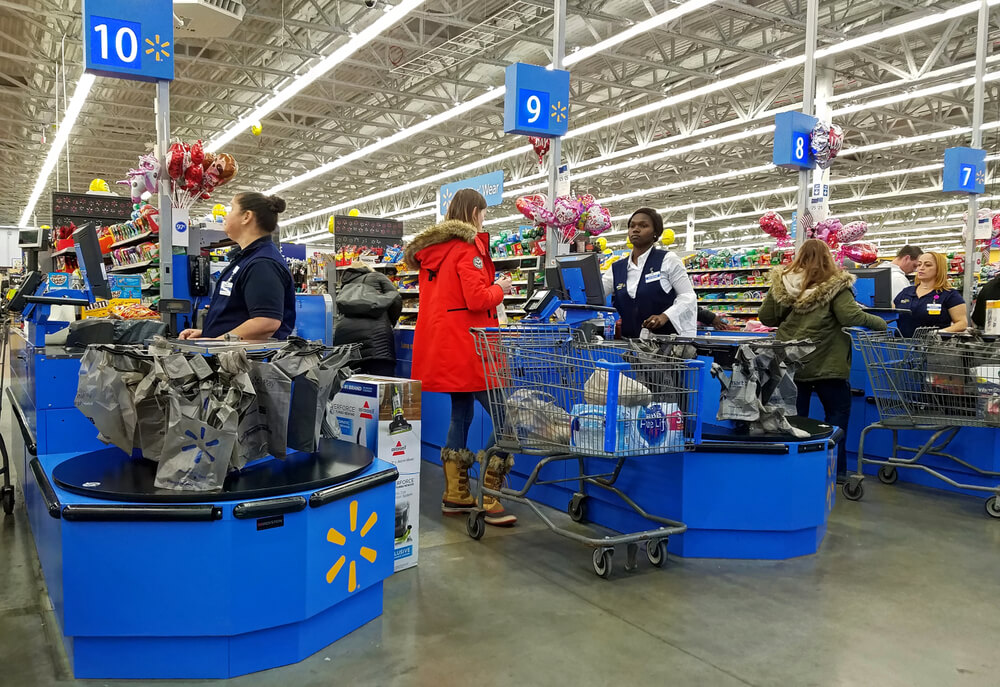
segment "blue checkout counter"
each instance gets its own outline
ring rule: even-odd
[[[291,453],[286,461],[264,459],[229,477],[222,492],[208,494],[162,491],[154,488],[155,463],[130,457],[97,441],[95,428],[74,406],[80,356],[58,346],[44,346],[41,329],[31,322],[11,332],[11,378],[6,397],[16,421],[9,452],[20,473],[27,513],[47,587],[75,677],[108,679],[225,678],[297,662],[382,614],[383,582],[393,571],[396,467],[376,459],[368,449],[338,441],[326,441],[315,455]]]
[[[629,458],[616,485],[651,514],[682,521],[688,528],[685,533],[669,537],[668,550],[676,556],[737,559],[784,559],[816,553],[823,539],[836,495],[836,452],[832,428],[807,419],[796,419],[812,436],[799,442],[786,437],[738,436],[727,428],[705,425],[702,445],[692,452]],[[450,399],[446,393],[423,393],[423,459],[439,464],[450,416]],[[605,490],[588,491],[587,520],[621,533],[645,529],[650,525]],[[575,481],[561,484],[533,486],[528,497],[562,511],[566,509],[578,485]],[[701,416],[710,423],[717,413],[720,383],[707,373],[712,359],[705,358]],[[469,441],[471,450],[483,449],[493,429],[490,417],[477,405]],[[397,331],[398,375],[408,377],[412,355],[413,331]],[[518,454],[509,480],[512,488],[520,489],[541,458]],[[550,463],[539,477],[547,480],[577,476],[578,464],[573,461]],[[605,472],[612,462],[588,457],[585,468],[590,472]]]

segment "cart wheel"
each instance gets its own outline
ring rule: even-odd
[[[858,501],[862,499],[864,494],[864,489],[863,484],[859,481],[848,480],[844,484],[842,490],[846,499],[853,501]]]
[[[624,566],[625,572],[631,572],[637,569],[638,544],[634,543],[627,544],[626,553],[626,561]]]
[[[884,484],[891,485],[897,482],[898,478],[898,473],[896,468],[892,466],[880,466],[878,473],[878,479]]]
[[[651,565],[655,567],[662,567],[666,561],[667,539],[652,539],[647,542],[646,549],[647,557]]]
[[[994,518],[1000,519],[1000,500],[997,496],[993,496],[985,501],[985,508],[988,515]]]
[[[2,488],[2,493],[0,493],[0,501],[2,501],[2,509],[4,513],[9,515],[13,512],[15,503],[15,494],[13,486],[7,486]]]
[[[602,578],[607,579],[611,576],[613,552],[613,548],[595,548],[593,555],[593,565],[595,573]]]
[[[483,536],[485,532],[485,511],[474,511],[469,514],[467,522],[467,532],[469,536],[475,540],[480,540]]]
[[[572,498],[567,508],[567,511],[572,520],[576,522],[581,522],[585,520],[586,516],[586,502],[587,496],[584,494],[576,493]]]

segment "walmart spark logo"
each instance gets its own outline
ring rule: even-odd
[[[978,184],[984,184],[986,180],[985,170],[980,169],[977,173],[976,179]]]
[[[347,559],[347,555],[342,555],[326,573],[326,580],[328,584],[332,584],[341,571]],[[345,546],[347,542],[346,537],[336,529],[331,527],[328,531],[327,536],[328,542],[341,547]],[[347,588],[352,594],[357,588],[357,579],[356,560],[351,560],[349,564],[349,570]],[[353,500],[350,505],[350,530],[353,534],[357,529],[358,515],[358,500]],[[372,511],[365,524],[361,529],[359,536],[363,539],[377,522],[377,513]],[[359,550],[359,555],[370,563],[374,563],[377,556],[377,551],[362,545]]]
[[[451,201],[454,196],[454,191],[451,189],[446,189],[441,192],[441,216],[446,214]]]
[[[564,121],[568,118],[568,107],[560,102],[562,101],[557,101],[554,105],[550,106],[552,110],[551,114],[551,118],[555,119],[558,124]]]
[[[203,457],[207,456],[210,462],[214,462],[216,458],[208,449],[217,446],[220,442],[218,438],[206,442],[205,439],[206,430],[203,426],[200,431],[200,437],[195,435],[191,430],[186,430],[185,435],[193,439],[195,443],[182,447],[181,451],[185,452],[197,450],[197,453],[194,459],[195,464],[200,463]]]
[[[150,47],[144,52],[148,55],[155,54],[155,59],[157,62],[161,62],[161,57],[164,59],[171,57],[170,53],[165,49],[171,46],[170,41],[165,41],[161,43],[161,38],[159,34],[155,34],[155,41],[148,38],[144,40]]]

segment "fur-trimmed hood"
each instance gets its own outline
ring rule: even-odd
[[[803,291],[801,288],[802,274],[797,272],[785,273],[785,267],[777,267],[771,271],[770,279],[771,283],[771,292],[776,302],[793,310],[800,313],[808,313],[820,307],[828,305],[843,290],[852,288],[856,277],[848,272],[838,271],[827,280]]]
[[[426,230],[415,237],[406,247],[404,251],[404,259],[408,267],[416,269],[421,269],[421,259],[417,256],[420,252],[429,247],[442,244],[457,239],[470,244],[475,244],[478,231],[474,225],[458,220],[447,220]]]

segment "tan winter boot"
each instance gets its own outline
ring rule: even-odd
[[[442,513],[446,515],[459,515],[468,513],[476,506],[476,500],[470,492],[468,470],[474,459],[472,452],[466,449],[456,450],[444,448],[441,452],[441,456],[445,478],[445,489],[442,499]]]
[[[502,487],[514,463],[512,456],[504,456],[494,455],[490,457],[487,469],[482,481],[483,486],[494,491],[499,491]],[[501,502],[493,496],[484,495],[485,522],[490,525],[508,527],[515,525],[518,518],[505,510]],[[481,466],[484,458],[484,452],[480,452],[478,458]]]

